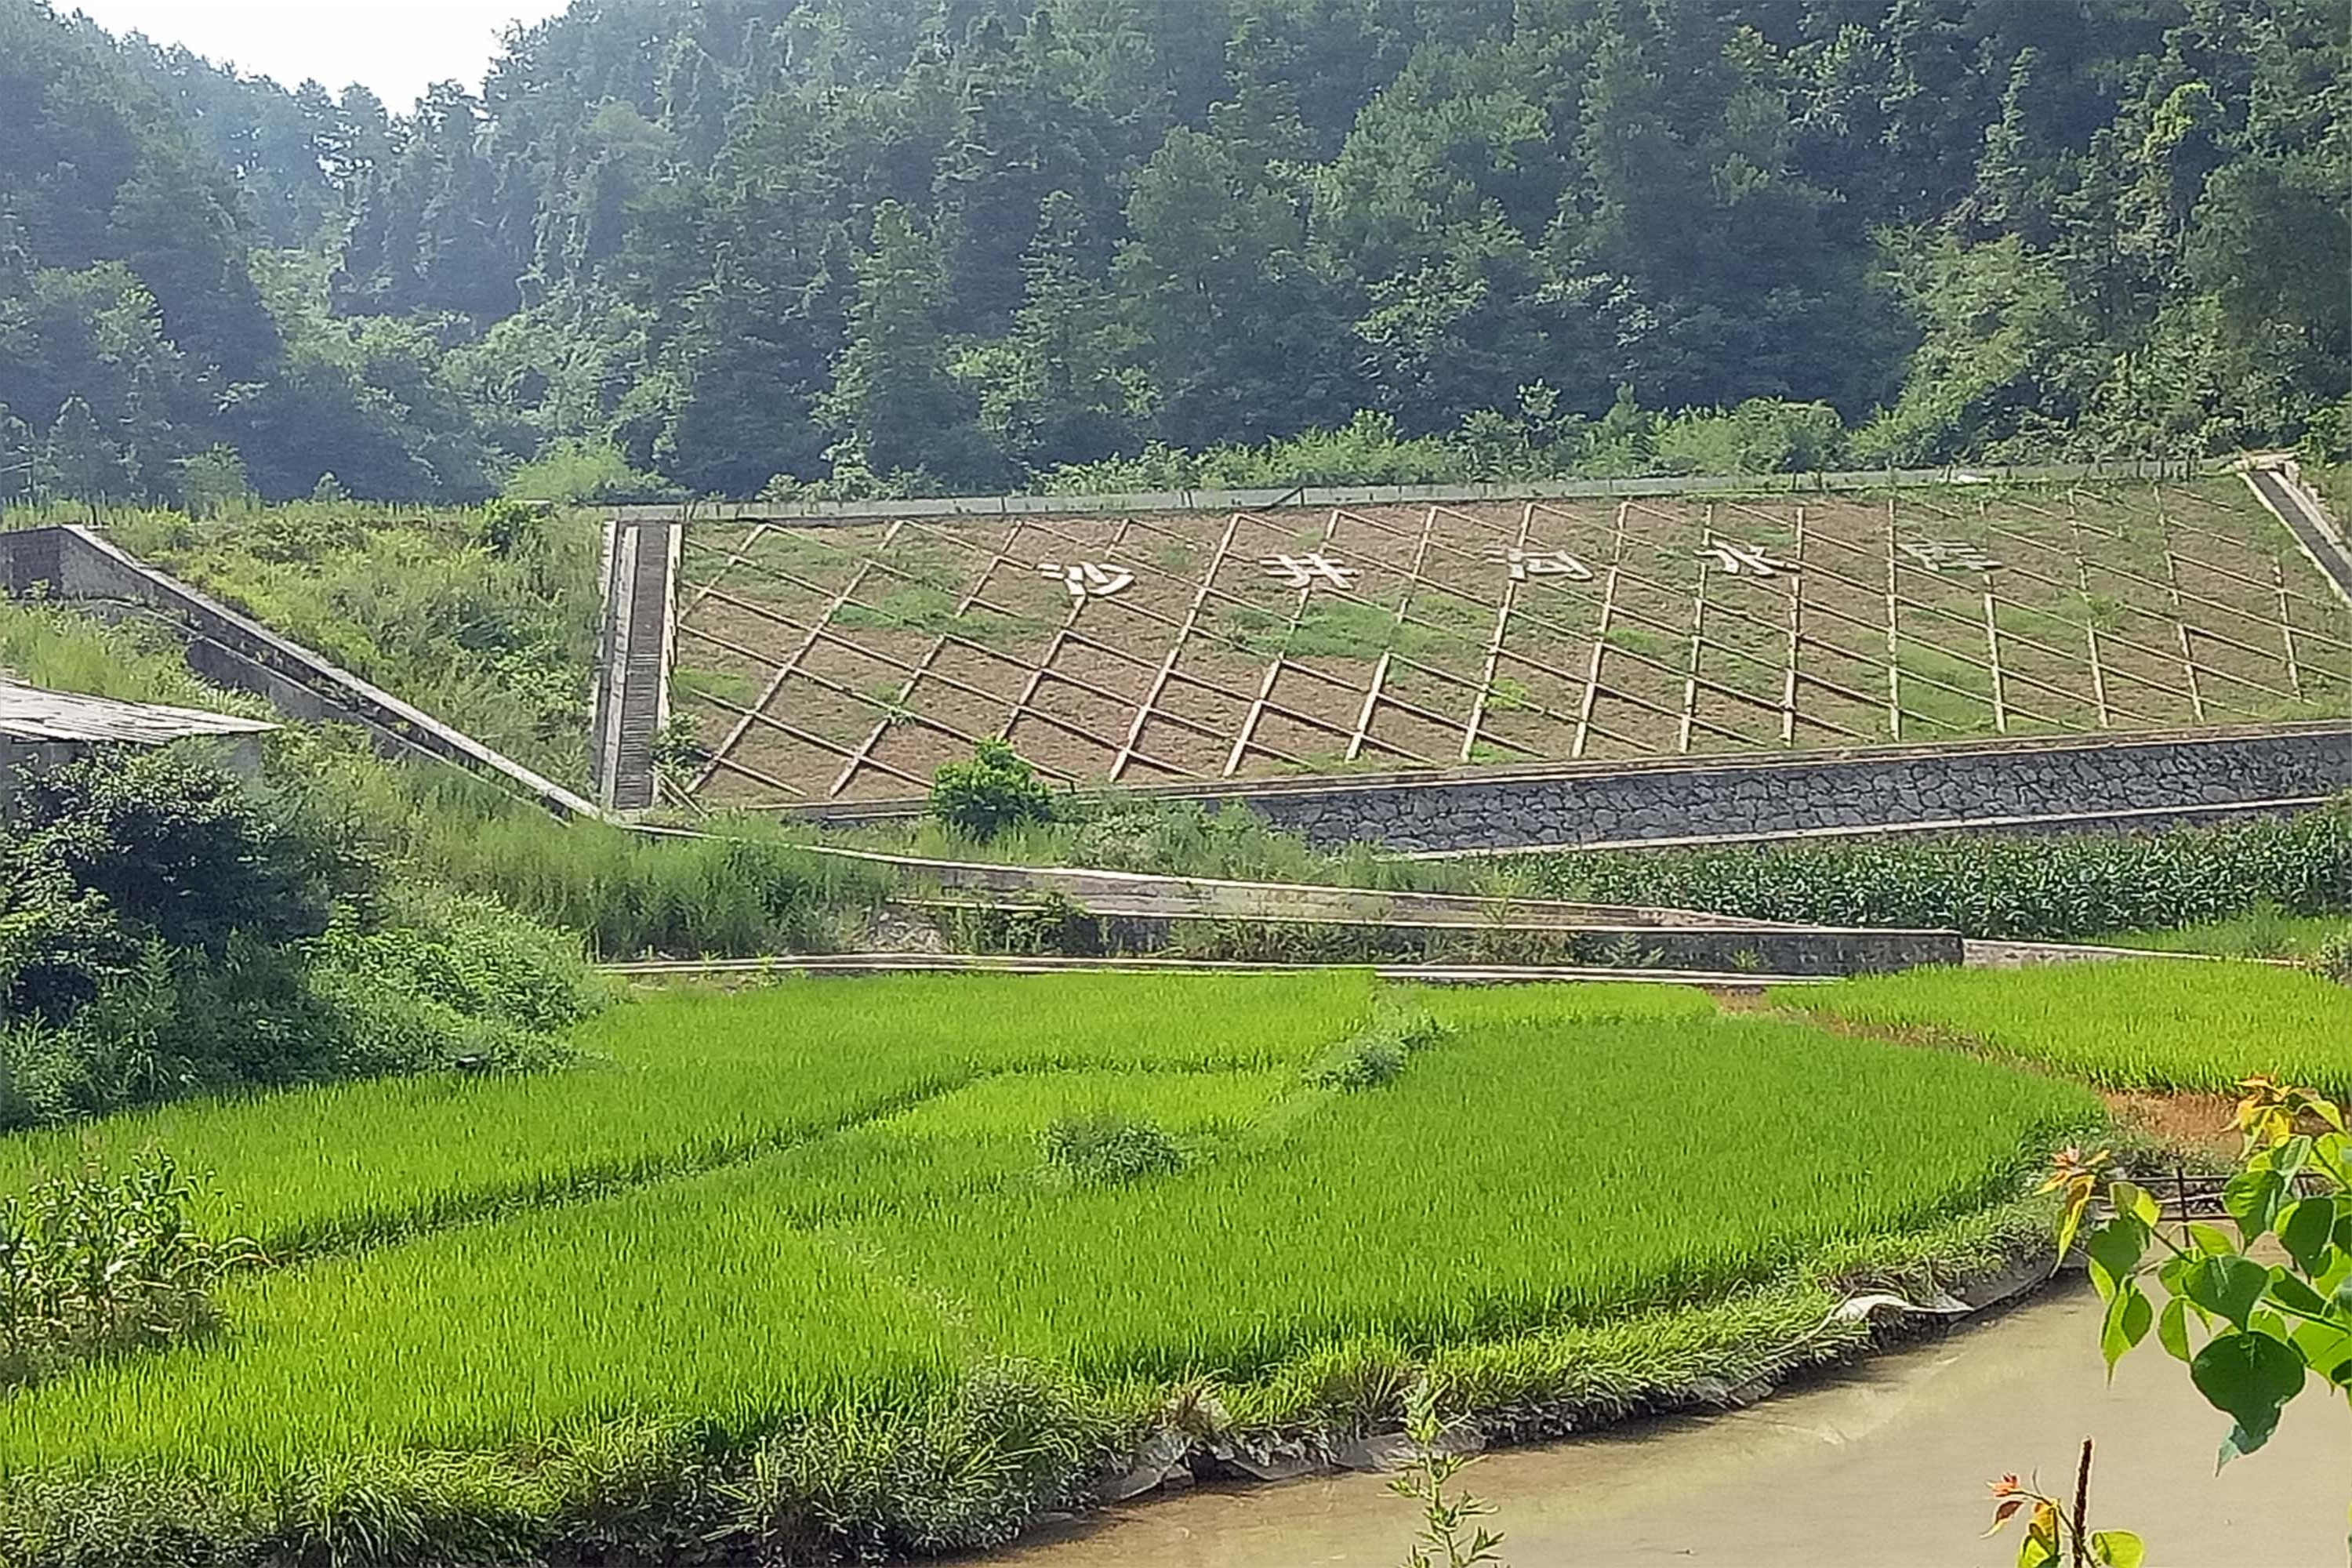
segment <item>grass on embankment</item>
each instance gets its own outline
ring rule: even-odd
[[[1866,1329],[1824,1323],[1823,1271],[1987,1244],[1982,1224],[1901,1243],[2013,1194],[2027,1152],[2098,1116],[2086,1091],[1971,1059],[1715,1012],[1699,993],[1623,987],[1385,993],[1453,1029],[1381,1088],[1313,1088],[1304,1069],[1373,1014],[1373,984],[1346,973],[1297,978],[931,977],[667,994],[618,1007],[587,1038],[613,1065],[544,1077],[291,1095],[92,1129],[115,1152],[158,1135],[278,1233],[320,1235],[361,1215],[461,1212],[488,1194],[635,1161],[635,1184],[244,1278],[224,1292],[225,1340],[86,1371],[0,1401],[0,1556],[61,1563],[68,1539],[124,1563],[175,1560],[125,1540],[126,1518],[198,1535],[219,1562],[308,1552],[362,1525],[383,1532],[383,1561],[499,1561],[610,1531],[639,1543],[688,1529],[746,1550],[982,1544],[1072,1493],[1106,1457],[1162,1422],[1172,1390],[1213,1376],[1226,1423],[1268,1440],[1387,1424],[1415,1377],[1436,1375],[1456,1411],[1567,1399],[1587,1412],[1636,1408],[1701,1375],[1850,1347]],[[1109,1185],[1072,1179],[1041,1157],[1040,1133],[1063,1117],[1152,1123],[1181,1154],[1181,1169]],[[0,1144],[22,1173],[33,1143]]]
[[[2059,965],[2016,970],[1922,970],[1774,993],[1780,1005],[1869,1028],[1910,1032],[1973,1045],[1990,1053],[2038,1064],[2113,1090],[2227,1092],[2255,1073],[2341,1095],[2352,1091],[2352,990],[2306,973],[2273,965],[2166,960]]]

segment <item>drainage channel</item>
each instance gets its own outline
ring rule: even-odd
[[[2110,1385],[2097,1349],[2101,1305],[2087,1285],[2075,1282],[1927,1342],[1807,1380],[1744,1410],[1634,1422],[1561,1443],[1487,1454],[1456,1483],[1494,1505],[1508,1563],[1580,1568],[1810,1568],[1824,1563],[1976,1568],[2013,1556],[2017,1540],[1980,1541],[1992,1511],[1986,1482],[2012,1471],[2069,1494],[2083,1439],[2095,1439],[2093,1524],[2142,1533],[2152,1563],[2336,1568],[2345,1561],[2342,1409],[2308,1399],[2291,1408],[2266,1450],[2215,1474],[2215,1452],[2229,1422],[2204,1403],[2180,1366],[2150,1346],[2122,1361]],[[1344,1474],[1250,1488],[1210,1488],[1121,1505],[1054,1527],[1025,1546],[985,1560],[985,1568],[1388,1568],[1404,1559],[1419,1521],[1416,1504],[1391,1494],[1383,1476]]]

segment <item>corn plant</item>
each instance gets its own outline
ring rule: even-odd
[[[215,1321],[209,1289],[223,1271],[251,1254],[249,1242],[207,1240],[190,1217],[196,1189],[166,1154],[150,1152],[117,1180],[92,1171],[79,1177],[48,1181],[0,1203],[0,1384],[31,1382],[73,1361],[188,1338]]]

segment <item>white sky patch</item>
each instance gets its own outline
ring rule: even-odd
[[[355,80],[373,89],[395,111],[404,111],[431,82],[453,79],[478,89],[508,23],[540,21],[563,8],[564,0],[397,0],[392,4],[356,4],[347,0],[67,0],[60,11],[79,9],[115,34],[141,31],[162,45],[180,44],[216,62],[232,62],[244,73],[271,76],[289,88],[313,78],[335,92]]]

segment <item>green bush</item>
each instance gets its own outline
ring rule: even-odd
[[[367,822],[320,761],[337,755],[294,739],[289,753],[313,770],[252,785],[179,753],[96,753],[27,783],[0,828],[0,1128],[51,1122],[194,1094],[455,1067],[522,1068],[562,1057],[559,1034],[595,1007],[598,994],[577,942],[526,920],[491,900],[393,884],[385,862],[385,821]]]
[[[1034,767],[1001,740],[980,741],[971,761],[942,764],[936,772],[929,805],[930,815],[952,829],[985,841],[1010,827],[1049,822],[1055,813],[1051,790],[1036,776]]]
[[[12,866],[35,874],[53,870],[103,900],[131,930],[177,945],[217,951],[237,933],[277,942],[319,933],[326,925],[333,894],[296,835],[236,778],[178,749],[100,752],[26,777],[9,805]]]
[[[1068,1182],[1080,1185],[1115,1184],[1181,1170],[1185,1163],[1181,1147],[1154,1121],[1106,1114],[1089,1117],[1057,1119],[1040,1136],[1041,1152],[1048,1168]]]
[[[1404,1015],[1392,1014],[1376,1018],[1371,1025],[1332,1047],[1307,1068],[1307,1080],[1319,1087],[1345,1091],[1377,1088],[1396,1080],[1414,1053],[1434,1045],[1444,1037],[1444,1028],[1426,1014]]]
[[[2352,928],[2328,936],[2315,949],[2309,961],[2309,966],[2318,973],[2342,984],[2352,984]]]

